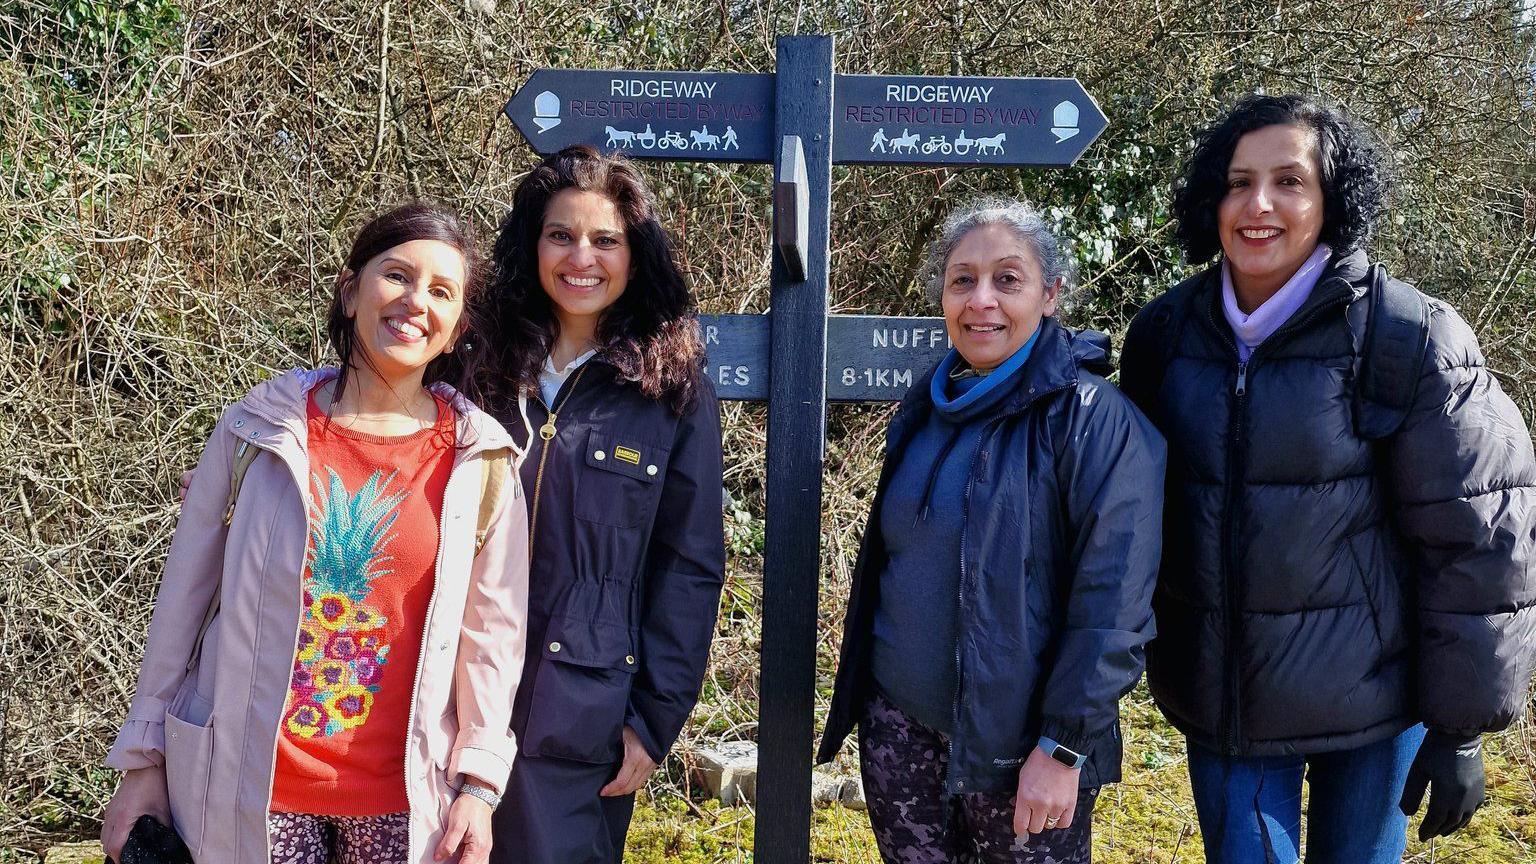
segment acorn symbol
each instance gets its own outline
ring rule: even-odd
[[[561,103],[557,94],[546,90],[537,95],[534,101],[534,123],[538,128],[538,132],[541,133],[560,124]]]
[[[1079,109],[1072,101],[1062,101],[1053,109],[1053,126],[1051,130],[1056,137],[1057,144],[1063,142],[1079,134]]]

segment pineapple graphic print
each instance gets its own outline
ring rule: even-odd
[[[410,712],[435,579],[443,500],[455,453],[455,412],[439,399],[437,425],[406,436],[372,436],[332,421],[311,394],[308,410],[309,507],[305,557],[297,569],[272,576],[291,581],[298,634],[283,712],[280,717],[270,809],[279,812],[340,816],[371,816],[408,810],[404,766]]]
[[[355,728],[367,723],[391,649],[386,636],[387,617],[367,603],[374,580],[390,575],[388,548],[406,491],[388,492],[395,475],[376,470],[355,492],[348,490],[342,478],[327,466],[325,479],[317,475],[312,479],[317,492],[312,516],[307,575],[304,584],[302,619],[284,726],[289,734],[307,739]]]

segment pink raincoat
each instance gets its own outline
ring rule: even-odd
[[[301,617],[301,587],[311,510],[305,403],[307,391],[337,370],[291,371],[257,387],[221,417],[201,457],[181,512],[155,606],[134,700],[106,763],[121,771],[164,763],[175,827],[200,864],[267,864],[269,857],[267,822],[277,741],[294,663]],[[444,384],[432,387],[458,414],[457,451],[444,495],[434,589],[427,613],[405,744],[405,782],[410,808],[410,863],[430,863],[462,772],[502,789],[517,749],[508,724],[523,663],[528,589],[528,510],[513,466],[478,556],[474,540],[487,455],[514,444],[500,424]],[[234,453],[240,440],[264,449],[244,475],[231,526],[224,527]],[[218,586],[220,608],[199,649],[196,637]]]

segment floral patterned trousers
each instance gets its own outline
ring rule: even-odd
[[[269,814],[269,836],[271,848],[271,864],[328,864],[333,860],[339,864],[406,864],[408,854],[408,834],[409,814],[405,812],[368,817],[346,817],[274,812]]]

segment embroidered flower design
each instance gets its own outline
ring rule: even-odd
[[[327,693],[324,703],[327,717],[326,734],[330,735],[338,731],[362,725],[366,720],[374,700],[374,694],[367,687],[356,685],[348,685]]]
[[[337,632],[326,647],[327,656],[334,659],[345,661],[355,660],[359,655],[358,641],[356,637],[347,632]]]
[[[327,478],[313,477],[316,492],[303,594],[304,608],[290,689],[290,709],[284,721],[289,732],[300,737],[330,736],[366,723],[380,685],[389,649],[384,633],[388,620],[367,603],[373,580],[392,572],[385,566],[391,559],[384,549],[395,536],[391,531],[406,493],[384,494],[394,476],[376,472],[353,494],[334,471],[326,468]]]
[[[356,683],[377,690],[377,686],[382,679],[383,671],[383,660],[375,655],[364,655],[358,657],[353,663]]]
[[[346,627],[352,615],[352,601],[344,595],[336,593],[319,595],[309,606],[310,613],[327,629],[333,631]]]
[[[285,725],[289,732],[302,738],[312,738],[321,731],[326,719],[325,715],[321,708],[311,702],[306,701],[297,704],[289,711]]]
[[[316,621],[308,620],[301,625],[298,642],[297,660],[299,664],[304,664],[322,655],[323,648],[327,637],[327,630]],[[300,666],[296,666],[296,674]]]

